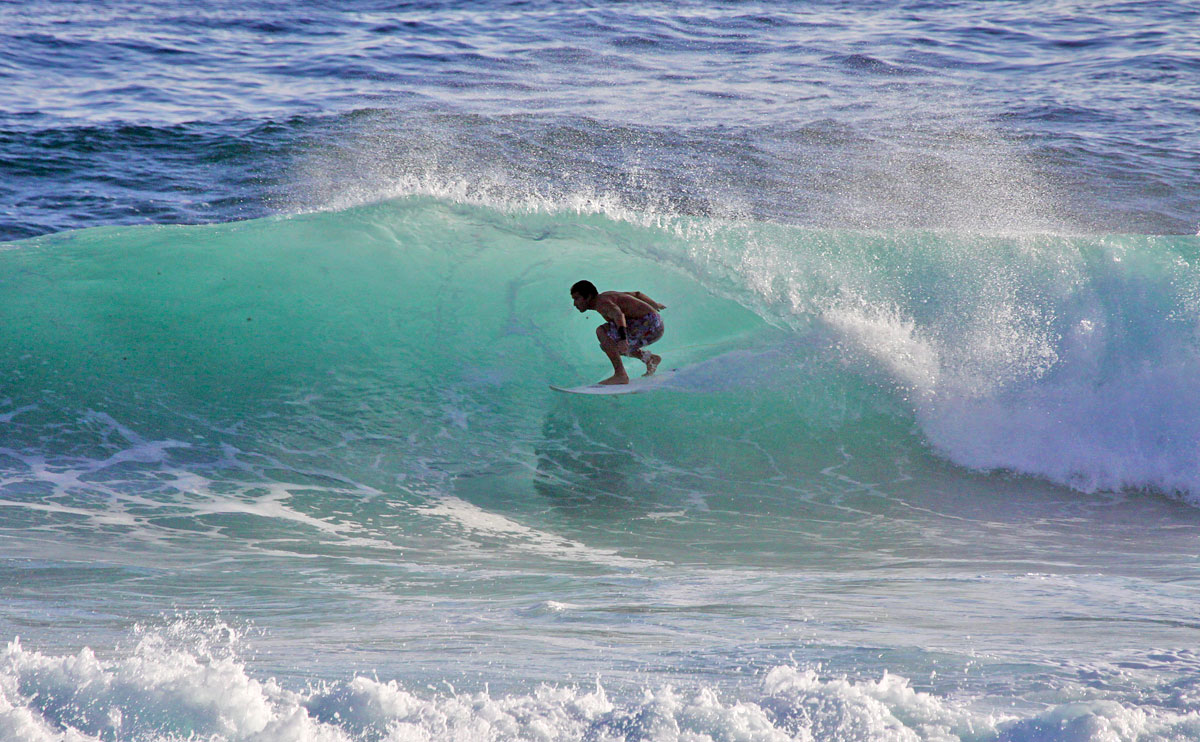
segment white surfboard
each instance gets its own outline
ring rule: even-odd
[[[633,377],[628,384],[605,385],[595,384],[573,387],[565,387],[550,385],[550,389],[560,392],[572,394],[597,395],[618,395],[642,393],[652,391],[660,387],[675,374],[678,369],[658,370],[654,375],[647,377]]]

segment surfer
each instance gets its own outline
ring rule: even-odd
[[[621,358],[622,354],[645,362],[647,376],[654,374],[662,359],[644,348],[662,338],[664,327],[659,311],[666,307],[640,292],[607,291],[600,294],[590,281],[582,280],[574,284],[570,291],[574,306],[580,313],[595,309],[607,322],[597,327],[596,334],[602,349],[613,365],[614,375],[598,383],[602,385],[627,384],[629,380]]]

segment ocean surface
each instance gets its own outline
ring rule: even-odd
[[[851,740],[1200,740],[1200,7],[1193,2],[491,2],[29,2],[0,4],[0,742],[751,742]],[[640,290],[666,305],[660,353],[676,374],[654,393],[601,399],[552,392],[611,372],[594,339],[598,316],[574,311],[567,289],[583,277],[604,289]]]

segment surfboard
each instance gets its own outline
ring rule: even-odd
[[[566,387],[550,385],[550,389],[559,392],[572,394],[595,395],[619,395],[645,393],[659,388],[676,373],[678,369],[658,370],[654,375],[647,377],[633,377],[628,384],[610,385],[593,384],[574,387]]]

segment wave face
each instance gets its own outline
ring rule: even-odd
[[[751,419],[762,426],[747,442],[787,457],[816,439],[879,456],[899,438],[916,458],[928,447],[962,467],[1039,476],[1083,491],[1151,489],[1193,500],[1200,494],[1197,328],[1200,312],[1199,240],[1189,237],[1016,235],[1004,237],[922,231],[867,232],[809,229],[768,223],[654,215],[599,203],[570,211],[488,206],[413,196],[342,211],[219,225],[90,229],[13,244],[0,257],[6,300],[1,309],[0,352],[13,361],[5,371],[6,417],[18,433],[8,448],[70,456],[78,442],[70,435],[43,449],[41,419],[65,414],[142,420],[146,437],[189,445],[199,432],[189,420],[262,420],[259,436],[303,422],[332,435],[350,420],[413,436],[408,464],[437,459],[445,475],[484,469],[520,446],[535,452],[545,444],[547,415],[572,402],[546,394],[547,383],[581,383],[605,373],[591,328],[568,304],[567,286],[585,276],[603,287],[643,290],[669,305],[663,354],[683,370],[667,392],[641,403],[667,416],[673,466],[694,467],[685,452],[703,450],[721,467],[739,465],[704,443],[716,435],[743,437]]]

